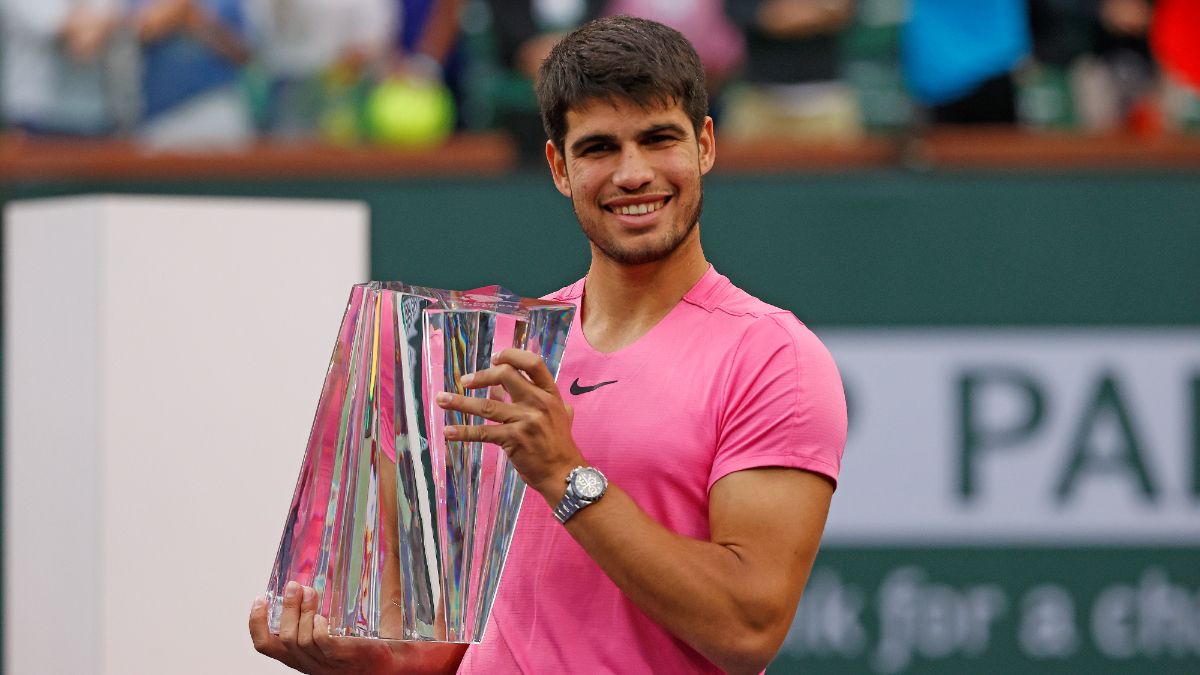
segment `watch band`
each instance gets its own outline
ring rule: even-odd
[[[584,507],[592,503],[576,497],[568,486],[567,490],[558,506],[554,508],[553,512],[555,516],[560,522],[564,524],[577,512]]]

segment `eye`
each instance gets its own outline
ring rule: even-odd
[[[599,154],[608,151],[612,149],[612,144],[600,142],[587,145],[582,148],[579,153],[580,156],[586,156]]]

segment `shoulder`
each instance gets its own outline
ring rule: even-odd
[[[744,319],[743,323],[752,323],[758,319],[771,317],[776,322],[789,320],[803,327],[790,311],[770,304],[750,294],[734,284],[731,280],[710,267],[710,269],[696,286],[684,296],[683,301],[699,307],[706,311]]]
[[[693,303],[718,316],[726,317],[729,322],[740,324],[739,354],[746,356],[768,353],[781,349],[792,352],[802,361],[814,359],[833,361],[830,354],[818,337],[790,311],[765,302],[736,286],[725,277],[720,276],[709,291],[701,296],[692,299]]]
[[[827,389],[841,391],[841,379],[832,355],[815,333],[788,311],[779,311],[745,317],[731,365],[731,385],[748,384],[747,380],[761,382],[764,378],[774,381],[776,386],[785,385],[796,391],[809,392]]]
[[[551,293],[541,296],[540,299],[549,301],[578,303],[582,296],[586,277],[571,284]]]

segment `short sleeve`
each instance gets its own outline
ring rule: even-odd
[[[708,489],[721,478],[736,471],[766,467],[784,467],[810,471],[828,477],[836,486],[847,432],[846,404],[841,379],[831,355],[817,337],[791,314],[785,312],[761,316],[748,326],[733,356],[723,388],[723,398],[718,425],[718,444],[708,483]]]

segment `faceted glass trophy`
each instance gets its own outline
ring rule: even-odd
[[[556,377],[575,309],[574,305],[521,298],[496,285],[462,293],[389,282],[372,282],[353,286],[332,356],[267,591],[271,629],[278,633],[284,586],[293,580],[316,589],[319,613],[328,618],[330,633],[336,636],[415,641],[478,642],[483,636],[526,487],[499,447],[475,442],[447,442],[442,431],[446,425],[491,423],[483,419],[437,408],[433,396],[443,391],[485,398],[487,390],[464,390],[460,377],[489,367],[492,354],[513,346],[539,354]]]

